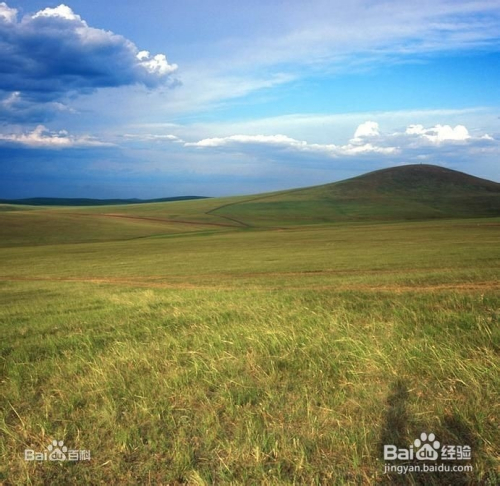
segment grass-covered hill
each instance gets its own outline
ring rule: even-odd
[[[390,220],[417,220],[441,218],[500,216],[500,184],[468,175],[464,173],[432,165],[407,165],[372,172],[340,182],[265,195],[223,206],[211,213],[215,215],[230,217],[252,225],[264,225],[283,224],[287,225],[345,221]]]
[[[257,195],[220,198],[201,198],[112,205],[98,201],[85,206],[78,206],[73,199],[70,206],[61,200],[61,206],[53,206],[55,199],[50,199],[47,205],[0,204],[0,246],[4,246],[120,240],[160,235],[177,235],[187,233],[223,232],[246,228],[287,228],[298,226],[343,222],[406,221],[445,218],[471,218],[500,216],[500,184],[478,178],[459,172],[431,165],[407,165],[373,172],[347,180],[324,185]]]

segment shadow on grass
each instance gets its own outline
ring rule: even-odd
[[[419,425],[423,429],[415,433],[416,423],[409,416],[407,406],[410,396],[407,383],[403,379],[399,379],[392,384],[387,401],[387,407],[379,444],[379,456],[383,462],[384,445],[394,445],[398,448],[408,449],[421,432],[431,433],[430,427]],[[430,472],[408,472],[404,474],[392,471],[383,475],[378,484],[387,485],[452,485],[457,486],[475,484],[481,484],[475,481],[465,472],[446,472],[442,471]],[[473,451],[477,450],[478,444],[476,435],[460,417],[453,415],[444,418],[443,425],[445,430],[443,437],[438,437],[442,444],[470,445]],[[407,461],[397,460],[382,463],[393,466],[403,466],[414,467],[423,465],[424,461],[415,459]],[[450,466],[458,466],[469,465],[471,461],[444,461],[443,463]]]
[[[380,439],[380,453],[383,458],[383,447],[387,444],[393,444],[399,447],[408,447],[409,442],[408,431],[408,420],[407,404],[409,397],[408,387],[403,380],[399,379],[391,385],[390,393],[387,399],[387,409]]]

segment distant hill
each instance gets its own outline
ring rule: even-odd
[[[31,205],[30,210],[48,206],[72,207],[71,212],[97,216],[103,215],[124,221],[149,221],[176,222],[184,225],[193,223],[224,227],[288,227],[300,225],[346,222],[425,220],[443,218],[459,218],[500,217],[500,184],[442,167],[430,165],[406,165],[376,171],[335,183],[264,194],[221,198],[183,197],[148,200],[128,199],[112,199],[107,200],[87,199],[36,198],[13,201],[0,201],[0,212],[18,211],[29,208],[22,205]],[[175,204],[163,204],[173,201],[182,201]]]
[[[221,206],[209,213],[215,215],[236,220],[251,226],[313,224],[326,222],[384,220],[419,220],[439,218],[489,217],[500,216],[500,184],[456,171],[437,166],[421,164],[400,166],[371,172],[351,179],[329,184],[252,197]]]
[[[178,197],[163,198],[146,200],[136,199],[101,199],[79,198],[47,198],[43,197],[20,199],[10,200],[0,199],[0,204],[26,205],[37,206],[101,206],[114,205],[137,204],[153,203],[178,201],[198,199],[206,199],[206,197],[200,196],[180,196]]]

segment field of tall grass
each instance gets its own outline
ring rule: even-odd
[[[0,254],[0,482],[7,485],[34,484],[209,484],[490,484],[499,484],[500,328],[500,220],[482,219],[433,222],[322,225],[281,230],[216,230],[204,228],[189,234],[164,231],[131,238],[135,229],[114,241],[92,241],[78,235],[67,235],[62,241],[19,245],[5,236]],[[472,471],[401,474],[384,472],[383,445],[409,446],[423,432],[434,433],[442,444],[470,445],[472,460],[456,461],[452,465],[472,466]],[[25,461],[24,450],[45,451],[55,439],[71,449],[90,451],[90,461]],[[416,461],[395,461],[410,466]]]

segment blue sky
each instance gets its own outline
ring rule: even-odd
[[[128,197],[151,198],[182,195],[218,196],[261,192],[331,182],[380,168],[411,163],[435,163],[500,182],[500,3],[496,0],[421,0],[414,2],[372,0],[250,1],[245,2],[185,0],[181,2],[154,0],[139,2],[76,0],[63,4],[46,0],[0,1],[0,198],[38,197]]]

